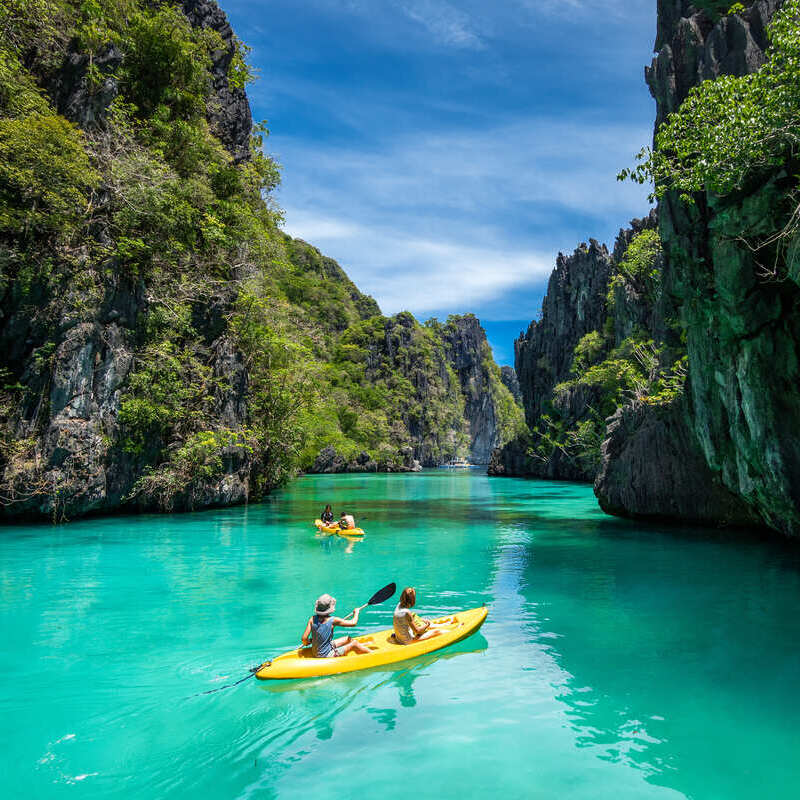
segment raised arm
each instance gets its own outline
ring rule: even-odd
[[[308,645],[311,641],[311,634],[312,618],[309,618],[307,625],[302,636],[302,641],[303,645]]]
[[[335,617],[332,621],[333,625],[349,628],[354,627],[358,624],[359,614],[362,609],[367,606],[366,604],[359,607],[356,607],[352,613],[352,617],[351,619]]]

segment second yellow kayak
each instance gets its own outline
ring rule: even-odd
[[[432,626],[443,632],[434,637],[404,645],[396,643],[392,629],[356,637],[370,649],[371,653],[359,654],[351,652],[344,656],[328,658],[314,658],[310,648],[301,648],[287,652],[261,668],[255,674],[259,680],[293,679],[317,677],[356,671],[385,665],[409,659],[444,648],[469,636],[480,628],[489,612],[485,606],[431,620]]]
[[[314,523],[320,532],[330,535],[353,536],[363,536],[365,533],[362,528],[342,529],[338,524],[326,525],[318,518]]]

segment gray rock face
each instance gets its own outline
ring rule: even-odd
[[[687,338],[690,380],[685,409],[689,438],[682,434],[685,448],[666,459],[658,458],[662,468],[651,471],[625,449],[638,450],[637,442],[655,441],[665,448],[667,439],[659,425],[669,425],[652,410],[630,411],[610,433],[603,470],[596,487],[602,506],[616,513],[648,513],[680,519],[725,520],[730,513],[731,498],[716,492],[716,505],[706,505],[699,517],[691,502],[674,502],[663,488],[688,482],[688,487],[723,486],[754,518],[787,535],[800,536],[800,397],[799,383],[800,285],[790,268],[787,281],[767,280],[753,253],[735,240],[744,230],[755,238],[766,233],[787,188],[781,175],[768,176],[744,195],[721,199],[704,195],[691,209],[669,194],[660,205],[660,230],[665,249],[664,284],[673,305],[680,311]],[[684,99],[690,87],[710,76],[750,73],[764,62],[765,27],[781,2],[762,0],[751,5],[743,15],[723,18],[714,25],[685,2],[659,3],[658,55],[646,76],[658,106],[659,122]],[[646,470],[647,486],[632,470]],[[704,493],[698,488],[695,505],[700,504]]]
[[[726,75],[741,76],[753,72],[763,64],[768,43],[766,32],[767,24],[781,4],[783,0],[760,0],[743,4],[749,6],[742,15],[723,16],[715,25],[706,13],[698,10],[687,0],[658,0],[658,18],[655,50],[657,54],[652,63],[645,71],[646,80],[657,103],[656,127],[660,126],[668,114],[676,110],[687,96],[690,89],[703,81]]]
[[[591,239],[589,246],[583,244],[570,256],[558,255],[556,267],[549,280],[540,320],[532,322],[527,331],[515,343],[515,364],[528,426],[535,426],[551,400],[553,387],[569,378],[575,346],[584,335],[603,326],[607,316],[606,297],[611,268],[611,257],[606,247]]]
[[[149,452],[133,458],[120,447],[119,409],[122,396],[137,358],[136,324],[149,310],[142,286],[133,286],[111,267],[98,287],[99,297],[86,298],[85,289],[65,284],[51,297],[42,292],[22,298],[12,284],[0,294],[0,349],[4,354],[3,366],[12,370],[26,390],[15,398],[11,422],[17,442],[17,458],[0,465],[6,495],[0,503],[0,516],[70,518],[87,514],[114,510],[126,504],[135,482],[158,453]],[[226,47],[214,55],[213,94],[208,117],[216,132],[237,161],[248,157],[252,120],[245,92],[228,86],[227,70],[234,53],[234,35],[221,9],[213,2],[186,2],[183,9],[192,24],[218,30]],[[99,87],[88,85],[88,56],[68,52],[62,65],[51,77],[46,88],[58,111],[85,129],[101,128],[118,88],[114,73],[125,57],[115,46],[107,46],[94,56],[94,65],[105,78]],[[247,424],[247,372],[232,342],[224,335],[224,316],[230,308],[231,296],[220,297],[197,323],[209,351],[208,365],[219,383],[211,412],[221,425],[236,430]],[[195,482],[165,500],[167,507],[177,510],[244,502],[250,497],[261,466],[256,456],[243,447],[229,446],[222,451],[222,474]],[[134,502],[145,509],[161,506],[154,498],[140,496]],[[100,222],[92,233],[101,242],[113,244]],[[99,210],[104,198],[99,193],[95,203]]]
[[[664,324],[666,310],[663,297],[654,302],[649,298],[641,285],[627,277],[620,276],[624,278],[617,282],[614,289],[614,310],[613,317],[615,347],[619,345],[638,330],[648,331],[654,340],[663,341],[667,334]],[[616,240],[613,255],[613,260],[617,265],[625,259],[627,249],[634,237],[643,231],[655,229],[658,225],[658,213],[654,208],[647,217],[632,220],[628,228],[620,230]],[[663,271],[663,256],[652,266]]]
[[[414,457],[413,447],[406,447],[401,449],[397,457],[381,461],[372,460],[368,453],[362,451],[357,457],[349,461],[345,457],[338,453],[334,447],[329,445],[320,452],[309,472],[313,474],[394,472],[414,472],[421,471],[422,466]]]
[[[543,415],[552,409],[554,387],[570,378],[574,348],[582,337],[591,331],[602,329],[608,315],[606,301],[613,260],[606,247],[591,239],[588,247],[583,243],[570,257],[559,254],[543,303],[540,321],[534,321],[515,343],[516,369],[527,424],[532,428],[540,424]],[[556,450],[547,460],[531,457],[529,453],[532,443],[526,434],[513,440],[492,454],[488,472],[493,475],[529,475],[543,478],[591,481],[594,477],[594,469],[589,465],[577,463],[564,452]],[[580,386],[576,391],[564,392],[556,400],[561,406],[561,412],[573,419],[580,419],[586,412],[592,400]]]
[[[183,0],[182,5],[185,14],[194,27],[211,29],[220,34],[225,47],[214,53],[212,70],[213,94],[208,110],[208,119],[212,129],[238,163],[249,158],[249,143],[252,130],[252,118],[250,106],[244,89],[229,86],[228,70],[236,51],[235,36],[225,14],[213,0]]]
[[[465,403],[465,417],[469,425],[470,445],[470,457],[475,464],[488,464],[492,452],[499,444],[499,435],[496,408],[489,383],[488,362],[491,356],[485,333],[478,319],[470,314],[453,318],[452,323],[444,327],[443,338],[449,362],[458,376]]]
[[[681,400],[670,405],[654,407],[630,405],[620,409],[608,420],[608,437],[602,447],[602,466],[595,482],[595,490],[604,512],[638,518],[680,520],[703,525],[757,525],[758,519],[741,499],[724,487],[717,475],[710,470],[698,448],[694,435],[688,424],[687,410]]]
[[[519,383],[516,372],[512,367],[505,365],[501,366],[501,379],[503,383],[509,391],[516,402],[521,405],[522,399]]]
[[[61,68],[52,79],[48,88],[54,104],[58,112],[81,127],[88,130],[104,126],[109,107],[118,94],[118,83],[113,73],[122,62],[123,54],[113,45],[107,45],[93,58],[93,64],[103,78],[99,87],[90,87],[89,76],[89,55],[69,51]]]

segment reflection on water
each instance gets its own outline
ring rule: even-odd
[[[355,780],[359,794],[390,800],[407,796],[480,797],[500,791],[509,797],[632,798],[794,798],[800,789],[795,757],[798,741],[794,700],[800,693],[799,549],[722,532],[662,528],[607,518],[599,512],[589,486],[497,479],[442,471],[418,475],[322,476],[301,479],[260,506],[189,515],[86,521],[58,528],[39,526],[4,528],[0,540],[0,665],[6,689],[0,696],[0,783],[11,797],[182,797],[339,797]],[[433,617],[488,602],[491,612],[481,632],[445,651],[387,667],[310,681],[256,682],[208,695],[198,693],[242,676],[250,666],[296,646],[317,595],[330,591],[344,614],[390,581],[417,587],[420,615]],[[363,539],[317,538],[312,522],[326,501],[353,511],[367,532]],[[394,600],[363,611],[361,632],[390,627]]]

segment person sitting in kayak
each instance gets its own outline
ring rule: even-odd
[[[360,611],[366,606],[357,607],[353,612],[352,619],[344,619],[332,616],[336,603],[336,599],[326,593],[317,599],[315,606],[315,614],[309,620],[302,636],[303,645],[312,644],[312,653],[315,658],[341,657],[352,651],[359,653],[370,653],[369,648],[348,636],[333,639],[333,628],[337,626],[351,628],[357,625]]]
[[[439,629],[431,628],[431,622],[419,617],[411,611],[416,601],[416,590],[412,587],[406,587],[401,594],[400,599],[393,616],[393,623],[395,639],[401,644],[409,644],[413,642],[431,638],[442,633]]]
[[[320,518],[323,523],[327,526],[331,526],[334,521],[334,515],[330,504],[327,504],[324,511],[322,513]]]
[[[339,522],[340,529],[345,530],[351,530],[356,528],[355,521],[353,516],[343,511],[341,514]]]

